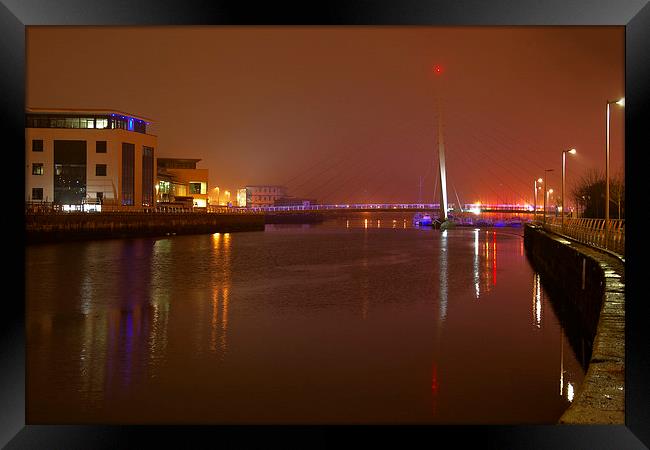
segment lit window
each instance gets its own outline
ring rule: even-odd
[[[32,166],[32,175],[43,175],[43,164],[41,163],[33,163]]]
[[[160,181],[159,184],[159,192],[166,194],[170,193],[171,187],[170,182],[166,181]]]
[[[66,118],[65,121],[65,128],[79,128],[80,126],[80,122],[79,118]]]
[[[95,127],[98,129],[102,129],[107,128],[108,124],[108,119],[104,118],[102,119],[98,118],[97,120],[96,118],[96,123]]]
[[[190,184],[189,182],[190,194],[201,194],[201,183],[199,182],[191,182]]]
[[[32,188],[32,200],[43,200],[43,188]]]

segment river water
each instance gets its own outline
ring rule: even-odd
[[[526,258],[521,228],[459,228],[447,231],[414,228],[405,214],[357,214],[314,225],[266,225],[266,231],[37,245],[26,248],[27,423],[258,424],[494,424],[555,423],[572,401],[584,375],[539,279]]]

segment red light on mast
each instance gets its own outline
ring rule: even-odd
[[[437,65],[436,64],[433,68],[433,72],[437,75],[440,75],[442,72],[443,71],[441,66]]]

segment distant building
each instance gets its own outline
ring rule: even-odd
[[[186,203],[196,207],[206,207],[208,204],[208,169],[197,169],[196,166],[200,159],[177,158],[157,158],[156,162],[157,166],[156,201],[159,203]]]
[[[154,204],[154,160],[157,147],[157,137],[147,133],[147,127],[151,122],[147,118],[113,110],[95,109],[61,109],[27,108],[26,112],[25,131],[26,180],[25,187],[25,200],[53,202],[62,205],[80,205],[89,201],[132,207],[150,206]]]
[[[256,207],[273,206],[276,200],[287,196],[287,188],[283,186],[273,185],[250,185],[245,187],[246,191],[246,207]]]

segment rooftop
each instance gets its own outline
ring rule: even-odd
[[[113,109],[88,109],[78,108],[74,109],[70,108],[51,108],[30,107],[26,108],[26,113],[39,114],[78,114],[111,115],[124,117],[131,117],[145,122],[150,125],[153,121],[153,119],[142,116]]]

